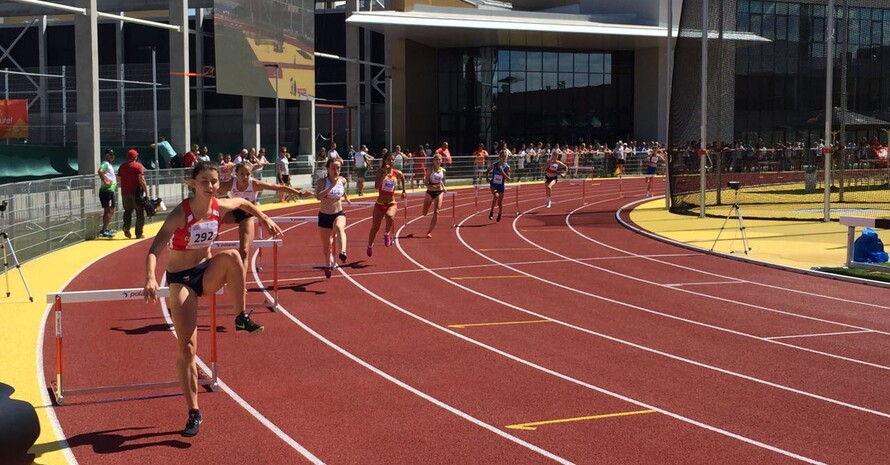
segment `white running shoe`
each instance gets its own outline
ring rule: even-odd
[[[551,201],[549,198],[546,202],[546,208],[551,208]]]

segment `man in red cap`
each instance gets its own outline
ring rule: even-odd
[[[127,238],[131,238],[130,228],[133,211],[136,210],[136,215],[135,234],[137,239],[143,238],[144,212],[141,199],[148,192],[148,188],[144,176],[144,166],[138,162],[139,155],[136,150],[130,149],[127,154],[128,156],[128,161],[121,165],[118,170],[118,176],[120,179],[120,186],[122,202],[124,210],[123,217],[123,230],[124,234]]]

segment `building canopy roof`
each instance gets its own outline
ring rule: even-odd
[[[432,7],[416,5],[414,11],[396,11],[390,10],[354,13],[348,17],[347,24],[363,27],[397,38],[408,39],[431,47],[442,48],[469,46],[516,46],[588,49],[631,50],[660,46],[667,34],[667,28],[663,26],[606,23],[593,21],[590,16],[533,12]],[[753,34],[734,32],[724,32],[724,38],[733,41],[761,41],[767,40]],[[700,32],[687,32],[683,38],[690,34],[700,36]],[[716,39],[717,33],[712,31],[708,36]]]

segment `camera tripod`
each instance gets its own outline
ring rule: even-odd
[[[9,289],[9,264],[7,250],[11,256],[15,267],[19,273],[30,301],[33,302],[34,300],[22,270],[18,259],[9,236],[6,232],[0,232],[0,248],[3,252],[3,270],[5,275],[6,293],[6,297],[10,297],[11,293]]]
[[[740,208],[739,195],[739,189],[735,189],[734,202],[726,218],[723,223],[713,244],[710,251],[714,251],[718,241],[725,228],[728,221],[735,214],[737,221],[739,230],[741,234],[745,254],[746,256],[751,249],[749,246],[743,218]],[[733,253],[732,246],[732,242],[730,245],[730,253]]]

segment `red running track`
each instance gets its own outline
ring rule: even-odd
[[[230,463],[659,463],[680,464],[751,463],[885,463],[890,451],[890,401],[884,395],[890,370],[890,322],[885,305],[890,291],[728,260],[687,250],[634,233],[617,221],[615,212],[644,193],[643,180],[624,180],[620,193],[616,182],[603,181],[587,188],[587,205],[582,204],[580,185],[558,184],[552,209],[543,209],[543,187],[525,185],[520,191],[522,214],[517,216],[510,191],[502,222],[490,222],[468,193],[458,193],[455,229],[450,228],[449,202],[432,240],[424,237],[428,223],[413,203],[407,223],[399,211],[397,244],[385,249],[379,237],[371,259],[363,255],[369,225],[367,208],[348,211],[349,261],[327,281],[319,268],[282,267],[281,308],[275,313],[261,307],[264,291],[254,282],[249,299],[266,331],[258,335],[234,334],[231,311],[223,310],[218,323],[222,391],[199,395],[205,422],[198,438],[179,437],[185,418],[184,402],[175,391],[143,393],[147,398],[82,397],[54,410],[80,464],[201,462]],[[162,307],[144,304],[98,303],[66,306],[66,356],[69,387],[173,379],[174,343]],[[67,289],[138,287],[147,242],[140,242],[91,265]],[[290,227],[284,236],[283,263],[321,263],[315,224]],[[201,315],[200,356],[207,357],[208,316]],[[311,205],[276,210],[275,215],[314,215]],[[54,356],[48,326],[44,370],[50,379]],[[271,288],[268,254],[261,282]]]

